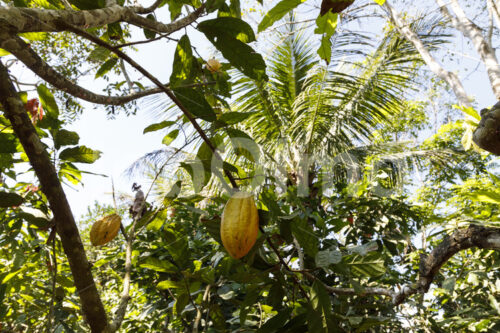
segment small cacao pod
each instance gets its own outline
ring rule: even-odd
[[[90,240],[93,246],[103,245],[109,242],[115,238],[120,228],[121,222],[121,218],[118,214],[113,214],[105,217],[100,220],[96,221],[92,226],[90,233]]]
[[[259,227],[259,221],[258,212],[252,194],[245,192],[236,192],[227,202],[222,215],[220,231],[222,242],[225,248],[232,257],[238,259],[244,256],[248,253],[255,243],[258,235]]]
[[[206,68],[212,73],[220,71],[219,70],[222,66],[220,62],[214,58],[212,58],[208,60],[206,64]]]

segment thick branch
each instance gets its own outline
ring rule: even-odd
[[[433,57],[422,41],[414,31],[412,31],[408,24],[404,23],[400,16],[390,4],[387,0],[384,5],[388,12],[391,21],[402,35],[409,41],[411,42],[420,54],[425,63],[429,66],[430,70],[437,76],[448,84],[452,89],[458,100],[462,105],[470,107],[472,106],[465,90],[460,80],[457,75],[444,69],[442,65]]]
[[[474,247],[481,249],[487,249],[500,250],[500,228],[492,228],[475,225],[471,225],[466,229],[461,229],[456,231],[451,235],[445,238],[442,243],[437,246],[420,264],[419,291],[423,293],[427,292],[433,280],[442,266],[454,255],[460,251]]]
[[[443,0],[436,0],[437,3],[443,15],[447,18],[451,20],[453,26],[463,34],[463,35],[471,40],[485,67],[494,93],[497,99],[500,99],[500,66],[496,57],[495,52],[491,47],[487,40],[484,37],[481,30],[478,26],[468,19],[465,13],[456,0],[450,0],[450,6],[456,16],[453,16],[448,10],[447,6]]]
[[[3,107],[3,111],[10,122],[15,133],[19,139],[41,184],[41,189],[46,196],[54,216],[57,232],[60,238],[71,269],[76,288],[79,294],[84,316],[93,331],[101,333],[107,323],[106,314],[93,279],[89,263],[70,207],[58,177],[56,170],[27,113],[22,102],[9,78],[8,71],[0,61],[0,102]]]
[[[137,99],[162,92],[162,90],[158,88],[142,91],[124,96],[111,96],[96,94],[72,82],[55,70],[49,65],[20,38],[9,34],[0,28],[0,48],[7,50],[15,56],[37,75],[56,88],[69,94],[95,104],[112,105],[122,105]]]
[[[496,22],[498,28],[500,29],[500,13],[497,5],[495,0],[487,0],[487,3],[488,9],[491,14],[494,18]]]
[[[326,290],[332,294],[341,295],[352,295],[371,296],[378,295],[390,297],[394,305],[398,305],[404,302],[410,296],[417,293],[426,293],[441,267],[454,255],[460,251],[474,247],[482,249],[487,249],[500,250],[500,228],[491,228],[474,225],[470,225],[468,229],[461,229],[456,231],[451,235],[447,237],[429,254],[421,256],[419,279],[418,284],[410,286],[408,285],[402,287],[399,291],[394,291],[386,288],[370,287],[365,287],[361,293],[353,288],[341,288],[328,286],[323,283]],[[312,274],[306,271],[300,272],[311,282],[318,281],[322,282]]]
[[[124,7],[118,5],[114,5],[101,9],[76,11],[70,10],[50,10],[34,8],[6,7],[0,7],[0,31],[5,30],[10,26],[14,26],[14,33],[33,32],[58,32],[65,31],[65,26],[61,22],[84,29],[100,27],[117,22],[125,22],[160,33],[165,33],[169,34],[179,30],[187,26],[192,23],[204,13],[204,5],[197,9],[190,14],[182,18],[167,24],[150,20],[139,15],[134,11],[138,8]]]

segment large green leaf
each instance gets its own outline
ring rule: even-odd
[[[71,162],[86,163],[93,163],[100,158],[101,152],[96,150],[93,150],[85,146],[78,146],[76,147],[68,148],[62,151],[59,156],[60,159]]]
[[[177,45],[174,57],[173,65],[172,69],[172,73],[170,77],[170,86],[174,88],[180,85],[185,84],[191,83],[193,78],[193,63],[197,60],[193,57],[191,45],[188,35],[183,35],[180,39]]]
[[[344,257],[343,264],[347,265],[350,269],[353,275],[359,277],[377,277],[384,274],[385,272],[384,260],[381,254],[377,252],[371,252],[365,256],[357,255],[353,255]]]
[[[108,60],[96,71],[95,78],[96,79],[103,76],[107,73],[115,66],[118,61],[118,58],[112,58]]]
[[[177,137],[179,133],[179,129],[174,129],[166,135],[165,136],[162,140],[162,143],[166,145],[170,145]]]
[[[258,32],[261,32],[271,26],[289,12],[305,1],[306,0],[282,0],[273,7],[264,17],[258,26]]]
[[[213,121],[217,120],[216,114],[210,105],[202,94],[196,90],[191,88],[183,87],[180,87],[172,89],[175,95],[181,102],[186,109],[196,117],[208,121]]]
[[[17,206],[21,205],[24,201],[23,197],[15,193],[0,191],[0,207],[5,208]]]
[[[299,243],[304,249],[305,253],[314,258],[318,251],[318,239],[316,235],[305,219],[297,219],[292,222],[292,232],[295,237]]]
[[[330,62],[332,52],[331,47],[332,49],[331,38],[336,30],[338,22],[338,14],[330,11],[323,15],[319,15],[316,21],[317,27],[314,32],[322,35],[320,46],[318,50],[318,54],[320,58],[324,60],[328,63]]]
[[[12,134],[4,133],[0,133],[0,153],[14,153],[17,151],[16,146],[17,148],[16,140],[15,136]]]
[[[152,124],[148,126],[143,130],[143,134],[150,132],[157,131],[164,128],[168,127],[176,123],[175,121],[163,121],[159,123]]]
[[[500,193],[492,191],[480,190],[467,194],[467,196],[471,198],[474,201],[484,202],[488,203],[499,204],[500,202]]]
[[[157,258],[151,257],[147,258],[147,259],[138,265],[142,268],[145,268],[153,270],[159,272],[171,273],[175,273],[179,271],[178,270],[176,266],[170,262],[166,260],[161,260]]]
[[[235,23],[238,19],[225,17],[203,22],[198,25],[198,29],[206,35],[206,36],[231,64],[249,77],[256,80],[268,80],[265,73],[266,65],[261,55],[257,53],[254,49],[241,40],[252,40],[253,32],[250,36],[248,29],[241,29],[246,26],[239,23]],[[230,25],[225,26],[218,21],[224,19],[231,20]]]
[[[59,110],[57,104],[53,95],[50,91],[44,84],[41,84],[37,86],[37,91],[43,108],[47,115],[49,115],[54,118],[57,119],[59,114]]]
[[[256,40],[253,30],[249,24],[242,20],[237,18],[231,17],[220,17],[215,19],[203,21],[198,25],[198,29],[206,34],[208,32],[215,35],[222,34],[227,35],[236,39],[244,43],[248,43],[252,42]]]
[[[80,136],[75,132],[63,129],[57,131],[54,140],[56,150],[63,146],[73,145],[77,145],[79,142]]]
[[[287,309],[282,310],[275,316],[271,318],[262,325],[257,331],[257,333],[270,333],[275,332],[279,329],[283,327],[290,318],[292,313],[293,309],[289,308],[285,308]]]

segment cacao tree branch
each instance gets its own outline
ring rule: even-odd
[[[385,1],[384,8],[387,10],[390,21],[394,24],[397,29],[406,39],[412,43],[421,56],[424,61],[432,72],[437,76],[448,84],[452,89],[460,104],[469,107],[473,106],[472,105],[469,98],[461,81],[455,73],[445,70],[441,64],[433,57],[428,49],[416,33],[410,28],[408,24],[404,22],[397,11],[390,5],[389,1]]]
[[[9,78],[8,71],[0,60],[0,103],[3,107],[3,112],[9,120],[16,135],[19,139],[40,182],[42,191],[46,196],[54,217],[57,232],[61,240],[73,277],[80,299],[84,318],[91,328],[92,332],[101,333],[107,324],[106,314],[93,278],[90,265],[87,259],[86,255],[75,220],[54,166],[29,117],[19,96]]]
[[[56,71],[49,65],[19,37],[10,34],[0,29],[0,48],[7,50],[11,53],[37,75],[56,88],[78,98],[92,103],[106,105],[122,105],[140,98],[151,95],[161,93],[161,89],[157,88],[141,91],[124,96],[111,96],[96,94],[74,83]]]
[[[61,25],[60,22],[84,29],[101,27],[116,22],[125,22],[160,33],[165,33],[170,34],[183,28],[196,21],[204,13],[204,6],[202,6],[186,16],[167,24],[150,20],[137,14],[137,8],[131,7],[123,7],[115,4],[115,5],[100,9],[75,11],[73,10],[50,10],[35,8],[9,7],[0,7],[0,31],[5,29],[10,26],[14,26],[14,33],[35,32],[60,32],[65,30],[65,25]]]
[[[147,7],[135,7],[133,8],[135,13],[140,14],[147,14],[152,12],[158,8],[158,6],[165,0],[156,0],[151,6]]]
[[[353,288],[345,288],[331,287],[325,284],[315,276],[307,271],[300,271],[311,282],[317,281],[321,282],[327,291],[333,294],[340,295],[350,295],[371,296],[378,295],[390,297],[395,306],[402,304],[408,297],[417,293],[425,294],[429,289],[440,269],[451,257],[460,251],[472,248],[500,250],[500,228],[485,227],[476,225],[471,225],[466,229],[460,229],[448,236],[428,254],[422,255],[420,265],[418,282],[413,285],[405,285],[398,292],[387,288],[371,287],[363,288],[361,293]]]
[[[484,37],[481,29],[467,17],[465,13],[456,0],[450,0],[450,6],[453,11],[455,16],[450,13],[445,2],[442,0],[436,0],[437,3],[443,15],[450,20],[455,29],[459,30],[463,35],[471,40],[485,67],[494,93],[497,99],[500,99],[500,66],[494,50]]]

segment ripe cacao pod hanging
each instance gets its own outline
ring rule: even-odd
[[[246,255],[254,245],[256,241],[259,229],[259,221],[258,212],[252,194],[245,192],[236,192],[227,202],[222,215],[220,229],[222,242],[225,248],[232,257],[238,259]]]
[[[105,217],[100,220],[96,221],[92,226],[90,233],[90,240],[93,246],[103,245],[109,242],[115,238],[120,228],[121,222],[121,218],[118,214],[113,214]]]

